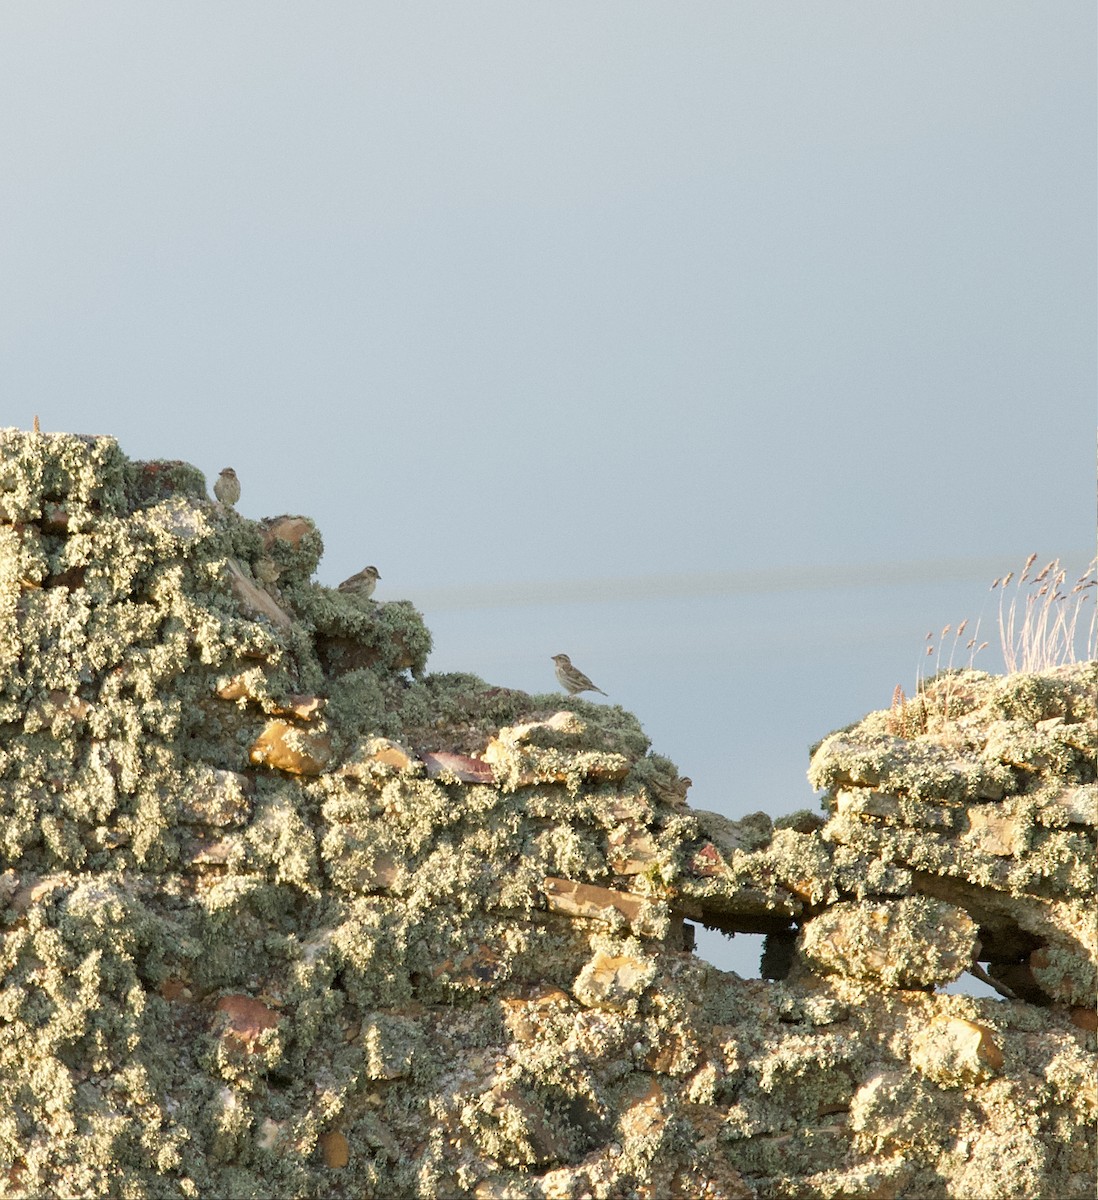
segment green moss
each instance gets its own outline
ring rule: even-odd
[[[205,476],[191,464],[176,460],[127,461],[124,474],[126,493],[134,507],[141,508],[159,504],[174,497],[181,497],[194,501],[204,501],[208,500]]]

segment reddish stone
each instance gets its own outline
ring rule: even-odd
[[[269,550],[276,541],[283,541],[296,549],[304,537],[315,529],[314,523],[303,517],[286,516],[276,520],[262,532],[264,548]]]
[[[494,784],[495,779],[490,765],[482,760],[454,753],[439,751],[420,755],[426,766],[428,777],[433,778],[449,775],[463,782]]]
[[[227,683],[216,689],[216,694],[220,699],[231,701],[242,699],[251,699],[252,695],[243,676],[238,675],[231,678]]]
[[[1070,1019],[1077,1027],[1090,1032],[1098,1031],[1098,1013],[1096,1009],[1076,1006],[1069,1010]]]
[[[606,755],[607,761],[597,761],[586,766],[583,771],[584,778],[597,780],[605,782],[620,782],[628,776],[631,764],[623,755]]]
[[[319,1147],[326,1166],[331,1169],[340,1169],[347,1166],[349,1159],[349,1144],[345,1135],[338,1131],[332,1131],[322,1135],[318,1140]]]
[[[579,883],[562,878],[546,877],[542,883],[549,910],[573,917],[612,921],[619,915],[625,918],[640,936],[656,936],[658,927],[654,919],[656,915],[647,908],[654,900],[620,890]]]
[[[215,1005],[216,1011],[226,1014],[228,1020],[224,1033],[251,1048],[265,1030],[276,1028],[279,1022],[279,1015],[260,1001],[242,994],[231,994],[220,998]]]
[[[521,1041],[532,1041],[538,1036],[543,1018],[554,1009],[571,1004],[571,997],[561,989],[551,985],[536,987],[531,995],[507,997],[502,1000],[504,1015],[509,1030],[515,1039]]]
[[[288,697],[283,701],[272,706],[272,710],[276,715],[293,716],[305,721],[311,720],[322,712],[327,702],[324,698],[311,695],[296,694]]]
[[[643,1089],[635,1100],[624,1108],[619,1123],[622,1132],[627,1139],[654,1141],[659,1138],[668,1120],[666,1093],[657,1080],[651,1080],[642,1085]]]
[[[228,840],[220,840],[199,845],[190,855],[187,861],[192,865],[224,866],[237,848],[236,843]]]
[[[268,724],[252,747],[250,753],[251,762],[265,765],[298,775],[313,776],[321,774],[331,762],[331,741],[327,735],[318,731],[303,730],[283,720],[273,720]]]
[[[183,980],[176,977],[170,977],[162,982],[159,989],[160,996],[169,1002],[185,1002],[191,999],[191,992]]]
[[[414,759],[406,750],[397,743],[384,739],[377,739],[377,744],[368,757],[368,761],[400,770],[407,770],[412,767]]]
[[[727,869],[726,863],[718,850],[711,842],[707,842],[702,848],[695,853],[691,862],[691,871],[695,876],[704,878],[713,877],[724,873]]]

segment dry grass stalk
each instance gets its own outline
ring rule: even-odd
[[[924,732],[931,718],[943,724],[950,720],[958,694],[958,686],[962,668],[957,662],[958,650],[962,648],[968,652],[965,668],[972,669],[975,655],[988,646],[987,641],[977,644],[980,621],[976,622],[972,636],[962,644],[962,638],[970,624],[966,617],[954,629],[952,624],[945,624],[935,644],[934,633],[927,633],[926,657],[935,656],[934,672],[925,678],[921,670],[917,673],[917,690],[923,698],[923,714]],[[949,644],[948,658],[943,662],[943,651],[948,638]]]
[[[1001,585],[999,600],[999,631],[1004,663],[1008,673],[1038,671],[1098,656],[1098,611],[1093,602],[1098,580],[1095,576],[1098,559],[1092,561],[1087,570],[1069,591],[1063,591],[1067,576],[1058,559],[1051,560],[1031,579],[1028,571],[1038,556],[1031,554],[1008,599],[1006,586],[1014,573],[992,583],[992,590]],[[1091,611],[1089,623],[1084,620],[1084,610],[1089,600]]]
[[[1038,554],[1030,554],[1019,573],[1011,571],[993,581],[991,590],[999,589],[999,631],[1004,662],[1008,674],[1045,670],[1060,665],[1098,658],[1098,606],[1093,603],[1098,583],[1096,558],[1068,592],[1064,590],[1067,574],[1057,558],[1048,562],[1034,575],[1030,575]],[[988,640],[978,641],[981,620],[977,620],[970,637],[962,641],[970,623],[966,617],[955,626],[947,623],[938,634],[927,632],[924,660],[934,658],[933,672],[917,669],[916,696],[909,699],[898,684],[894,693],[886,727],[894,736],[911,737],[948,723],[957,713],[963,685],[963,669],[972,669],[975,657],[989,646]],[[962,649],[968,653],[962,668],[958,660]],[[1090,603],[1090,622],[1084,620],[1086,605]],[[1007,590],[1013,580],[1014,588],[1008,597]]]

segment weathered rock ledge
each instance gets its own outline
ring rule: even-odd
[[[913,700],[830,736],[814,750],[809,779],[824,795],[824,813],[735,821],[689,808],[674,764],[652,753],[636,718],[616,707],[491,687],[473,676],[426,674],[430,636],[412,605],[348,596],[311,582],[323,545],[313,522],[298,516],[252,522],[208,500],[202,475],[182,462],[129,462],[112,439],[2,431],[0,443],[0,1196],[255,1197],[958,1197],[1078,1197],[1094,1195],[1097,663],[1002,679],[970,671],[937,677]],[[768,935],[761,980],[723,973],[691,953],[693,923]],[[1010,999],[979,999],[938,990],[977,962]]]

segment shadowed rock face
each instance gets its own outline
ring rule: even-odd
[[[430,637],[411,605],[344,595],[310,582],[323,547],[313,524],[300,516],[252,522],[209,501],[200,474],[184,463],[130,463],[111,439],[0,432],[0,1095],[0,1195],[504,1197],[1024,1197],[1089,1195],[1093,1162],[1094,1038],[1095,663],[1004,679],[971,672],[934,679],[916,700],[828,737],[813,754],[810,781],[824,792],[825,816],[726,818],[689,809],[674,765],[651,752],[637,720],[618,708],[491,687],[473,676],[425,674]],[[767,980],[740,980],[691,954],[690,922],[768,935]],[[977,957],[1018,999],[985,1000],[934,992]]]

